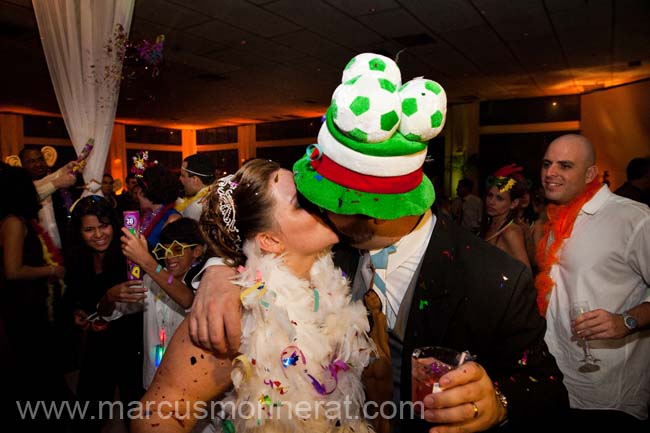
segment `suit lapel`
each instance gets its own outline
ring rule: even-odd
[[[454,265],[457,252],[451,236],[452,224],[449,219],[443,216],[439,216],[426,252],[421,272],[418,277],[418,281],[411,307],[411,318],[408,322],[413,322],[413,330],[422,337],[426,337],[426,345],[443,344],[449,325],[461,299],[461,293],[454,289],[458,279],[462,279],[463,275],[459,275]],[[407,336],[414,333],[407,330]]]

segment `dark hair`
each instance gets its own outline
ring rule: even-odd
[[[111,225],[113,229],[113,236],[108,249],[102,258],[102,267],[104,270],[113,269],[121,265],[124,259],[121,251],[120,234],[120,228],[123,223],[109,202],[103,197],[96,195],[91,195],[80,199],[74,206],[71,213],[71,223],[68,242],[66,243],[65,254],[65,258],[66,268],[79,270],[92,266],[93,260],[93,251],[85,242],[82,237],[81,232],[82,218],[85,216],[95,216],[100,223]]]
[[[97,217],[98,221],[103,224],[111,225],[114,232],[112,242],[119,244],[119,234],[122,223],[119,219],[114,209],[106,199],[97,195],[91,195],[80,199],[74,206],[71,213],[71,231],[70,240],[73,245],[80,245],[84,243],[80,233],[83,216],[91,215]]]
[[[215,179],[215,175],[214,175],[216,167],[210,158],[204,154],[197,153],[186,157],[183,161],[187,163],[188,177],[196,176],[201,180],[204,185],[210,185]]]
[[[21,161],[21,163],[24,159],[24,154],[28,151],[37,151],[40,153],[42,153],[41,149],[38,147],[34,145],[28,145],[24,147],[19,151],[18,156]]]
[[[171,244],[174,240],[186,244],[203,244],[204,240],[200,230],[198,222],[190,218],[183,217],[166,225],[161,232],[159,242],[162,244]]]
[[[109,177],[113,180],[114,179],[112,175],[112,174],[105,172],[103,175],[103,177]]]
[[[511,177],[496,177],[490,176],[486,183],[486,197],[492,187],[496,187],[502,194],[507,193],[511,201],[512,201],[522,198],[528,190],[528,184],[526,180],[523,176]],[[492,218],[485,211],[485,206],[487,206],[487,200],[484,200],[484,208],[483,217],[480,230],[480,237],[484,238],[490,226]],[[517,215],[517,208],[510,210],[499,230],[509,223]],[[506,190],[502,191],[511,180],[515,182]]]
[[[457,186],[460,187],[464,187],[468,189],[471,192],[473,188],[473,182],[471,179],[467,178],[463,178],[459,180]]]
[[[200,221],[201,229],[208,244],[215,254],[223,258],[228,265],[237,266],[245,264],[246,258],[242,251],[242,242],[265,230],[272,228],[274,223],[271,212],[275,202],[268,189],[273,174],[277,172],[281,167],[278,163],[272,161],[260,159],[252,159],[244,164],[234,175],[225,188],[230,188],[234,205],[235,226],[239,232],[233,234],[224,224],[220,206],[220,197],[219,188],[220,182],[229,182],[222,180],[217,181],[210,194]]]
[[[136,179],[136,175],[133,173],[129,172],[129,174],[128,172],[125,178],[125,182],[126,182],[130,179]]]
[[[14,215],[29,220],[38,218],[38,212],[41,208],[39,196],[30,175],[26,169],[19,167],[5,166],[0,172],[0,191],[2,191],[2,204],[0,212],[0,220],[9,215]]]
[[[175,201],[179,194],[180,187],[180,183],[177,177],[167,169],[159,165],[155,165],[147,168],[144,172],[142,178],[138,178],[138,183],[142,189],[142,194],[154,204],[158,204],[167,205]]]
[[[626,171],[627,180],[629,181],[638,180],[646,176],[650,175],[650,158],[646,157],[644,158],[635,158],[630,161],[627,166]]]

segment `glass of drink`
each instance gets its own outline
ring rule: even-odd
[[[459,352],[455,350],[443,347],[431,346],[417,348],[413,351],[411,360],[412,374],[412,402],[422,402],[426,395],[442,391],[439,385],[439,380],[443,375],[459,366],[463,363],[475,359],[468,351]]]

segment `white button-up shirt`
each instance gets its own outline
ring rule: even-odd
[[[545,339],[564,376],[564,382],[569,392],[571,407],[581,409],[610,409],[624,411],[638,418],[647,418],[650,396],[650,331],[638,332],[619,340],[604,340],[590,341],[593,355],[600,360],[600,371],[585,373],[578,372],[584,354],[571,332],[570,306],[573,301],[588,301],[591,310],[601,308],[612,313],[622,313],[641,303],[650,301],[650,209],[645,205],[612,194],[604,185],[583,207],[576,220],[571,234],[559,251],[559,261],[551,269],[550,275],[555,283],[546,315],[548,326]]]

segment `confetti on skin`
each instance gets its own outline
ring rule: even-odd
[[[256,359],[252,358],[254,359],[251,359],[251,363],[252,365],[256,365]]]
[[[197,362],[197,361],[196,357],[192,356],[190,358],[190,362],[192,366],[196,364]]]
[[[428,307],[428,301],[426,300],[420,300],[419,306],[419,310],[424,310],[425,307]]]

